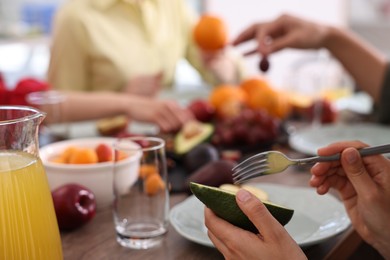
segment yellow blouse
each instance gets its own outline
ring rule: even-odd
[[[198,51],[192,40],[192,29],[196,16],[188,9],[184,0],[68,0],[56,16],[52,45],[48,79],[52,86],[57,89],[93,91],[98,90],[106,90],[119,91],[124,88],[130,79],[142,75],[155,75],[162,71],[164,85],[171,86],[173,82],[176,65],[181,58],[186,58],[201,74],[205,80],[211,84],[216,83],[216,79],[202,67]]]

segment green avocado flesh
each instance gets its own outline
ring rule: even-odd
[[[213,133],[214,129],[213,125],[205,123],[204,123],[202,124],[201,125],[201,132],[194,136],[190,138],[186,138],[183,133],[182,131],[177,134],[174,141],[174,149],[176,154],[185,154],[199,144],[204,142],[208,140],[211,136]]]
[[[236,202],[235,194],[231,192],[223,190],[219,188],[200,184],[192,182],[190,184],[190,188],[193,194],[203,203],[209,208],[218,216],[234,225],[244,229],[256,233],[260,233],[257,229],[244,213],[240,209]],[[287,208],[282,206],[267,202],[263,202],[263,203],[278,222],[282,225],[286,225],[291,219],[295,210]]]

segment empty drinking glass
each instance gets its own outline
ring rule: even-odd
[[[29,93],[26,98],[28,103],[33,106],[45,112],[47,116],[43,122],[39,132],[39,140],[40,146],[57,141],[66,140],[69,136],[69,125],[64,119],[63,107],[66,99],[66,95],[58,91],[51,90],[49,91],[41,91]]]
[[[164,235],[167,231],[168,224],[169,204],[169,195],[167,181],[167,171],[164,140],[156,137],[132,137],[120,139],[114,144],[115,156],[115,163],[119,163],[122,157],[137,153],[141,153],[139,167],[136,168],[137,174],[137,178],[132,182],[123,181],[127,179],[125,172],[116,171],[114,166],[114,193],[115,197],[113,205],[114,220],[117,237],[117,241],[123,246],[138,249],[147,249],[158,245],[162,242]],[[134,175],[134,169],[128,172],[128,175]]]

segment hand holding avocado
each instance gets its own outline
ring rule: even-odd
[[[248,219],[248,215],[247,217],[240,208],[238,203],[236,203],[236,193],[232,191],[215,187],[200,184],[192,182],[190,186],[192,193],[218,216],[234,225],[246,230],[250,231],[256,234],[261,233],[258,226],[256,226],[252,219]],[[269,202],[263,201],[263,204],[274,218],[282,225],[286,225],[292,218],[294,210]],[[258,201],[259,197],[254,196]],[[243,188],[247,191],[249,190]]]
[[[205,223],[208,230],[208,235],[219,251],[224,255],[225,259],[306,259],[305,255],[295,242],[279,222],[274,218],[265,204],[249,192],[241,189],[235,198],[237,205],[253,224],[256,230],[260,230],[260,234],[255,234],[246,230],[239,228],[220,218],[209,208],[205,207]],[[291,212],[291,210],[287,209],[286,213]]]

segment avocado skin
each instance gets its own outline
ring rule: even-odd
[[[233,183],[232,173],[232,168],[238,164],[232,161],[220,159],[218,160],[209,162],[189,175],[184,185],[184,190],[191,193],[190,188],[190,183],[193,182],[210,186],[214,187],[218,187],[223,184],[229,183]]]
[[[206,164],[213,161],[217,161],[220,158],[218,150],[212,145],[208,143],[201,143],[188,152],[184,157],[183,164],[185,168],[188,173],[192,173]]]
[[[235,194],[228,192],[222,190],[218,188],[211,188],[207,186],[198,184],[198,183],[191,182],[190,185],[191,192],[203,203],[215,213],[216,215],[232,224],[241,228],[257,234],[259,231],[243,212],[242,212],[236,202]],[[276,218],[279,223],[284,226],[290,221],[293,215],[294,211],[295,210],[282,208],[276,205],[270,204],[266,202],[263,202],[272,215]]]

